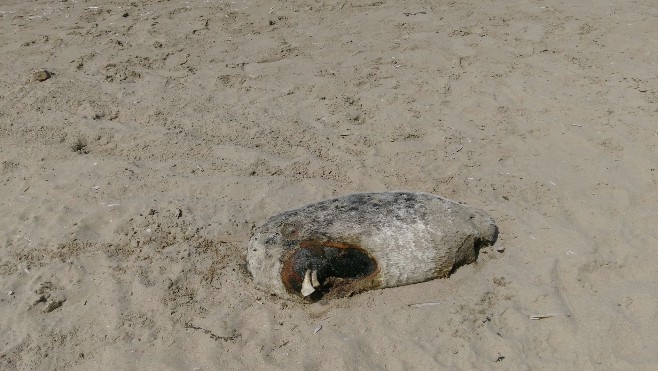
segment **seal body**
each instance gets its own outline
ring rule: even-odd
[[[448,276],[456,267],[476,261],[480,247],[493,244],[497,236],[497,229],[492,218],[484,211],[430,194],[410,192],[387,192],[354,194],[323,201],[273,216],[264,224],[256,229],[249,243],[247,255],[248,270],[259,288],[284,298],[317,300],[322,297],[340,297],[364,290],[405,285]]]

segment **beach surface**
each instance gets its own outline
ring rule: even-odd
[[[0,0],[0,368],[4,370],[280,370],[469,370],[656,370],[658,363],[658,9],[653,1],[372,1],[232,1]],[[256,289],[246,268],[245,252],[253,228],[282,211],[343,194],[397,190],[429,192],[487,210],[501,231],[495,246],[482,250],[476,263],[460,267],[448,278],[308,304],[289,302]]]

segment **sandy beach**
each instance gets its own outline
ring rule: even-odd
[[[5,0],[0,4],[0,368],[6,370],[658,370],[658,78],[658,7],[651,1],[363,1],[191,0],[187,1]],[[254,227],[286,210],[352,192],[424,191],[481,208],[493,216],[500,231],[497,243],[447,278],[306,304],[287,301],[255,288],[245,263],[246,246]]]

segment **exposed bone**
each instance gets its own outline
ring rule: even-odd
[[[306,297],[312,294],[315,290],[311,282],[311,270],[309,269],[307,270],[306,270],[304,279],[302,283],[301,294],[305,297]]]
[[[313,287],[316,288],[320,286],[320,284],[317,275],[317,270],[313,270],[311,274],[311,282]]]

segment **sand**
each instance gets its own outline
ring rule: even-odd
[[[653,1],[403,1],[78,1],[4,0],[0,5],[0,369],[65,370],[369,369],[648,370],[658,369],[658,234],[654,231],[658,212],[658,10]],[[494,217],[501,231],[496,245],[446,279],[363,293],[347,298],[304,305],[288,302],[255,289],[245,268],[245,247],[253,227],[282,211],[345,193],[404,190],[434,193],[484,209]]]

